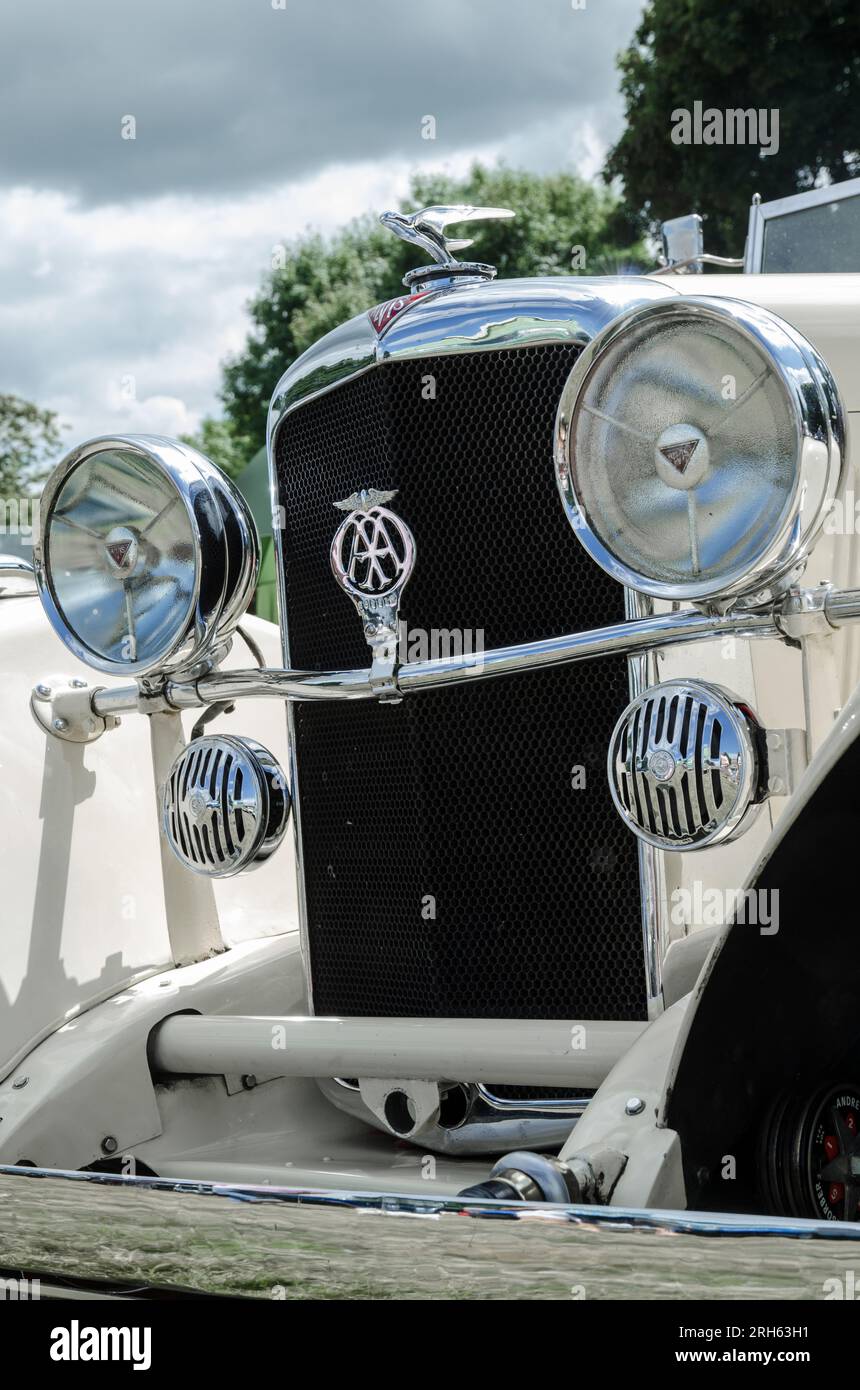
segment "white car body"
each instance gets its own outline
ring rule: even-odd
[[[122,686],[122,678],[98,676],[71,655],[47,623],[28,577],[0,575],[0,803],[3,827],[0,974],[0,1164],[75,1171],[110,1162],[164,1178],[425,1195],[420,1139],[412,1148],[330,1102],[333,1071],[318,1086],[313,1071],[248,1075],[244,1067],[166,1084],[153,1079],[146,1048],[155,1025],[172,1015],[300,1017],[308,1011],[293,837],[256,873],[216,881],[213,892],[223,947],[200,949],[212,901],[208,881],[185,882],[160,841],[158,798],[169,753],[190,737],[196,713],[128,714],[93,743],[75,744],[49,735],[30,713],[33,688],[75,676],[93,687]],[[694,677],[729,687],[754,708],[766,728],[806,728],[812,761],[791,796],[771,796],[753,828],[734,842],[693,854],[659,853],[664,996],[646,1025],[632,1029],[613,1070],[607,1061],[595,1096],[560,1151],[561,1159],[609,1151],[624,1155],[623,1171],[607,1200],[621,1207],[680,1209],[690,1205],[679,1136],[667,1119],[669,1097],[708,971],[701,968],[719,930],[696,932],[719,924],[686,919],[680,903],[695,899],[696,885],[723,890],[755,882],[757,872],[856,739],[860,714],[860,627],[849,622],[818,642],[805,674],[802,650],[774,640],[713,640],[669,647],[648,656],[653,681]],[[860,591],[860,550],[853,520],[860,483],[854,438],[860,426],[860,275],[661,275],[649,280],[663,295],[727,297],[766,308],[805,335],[831,369],[847,416],[848,450],[842,497],[852,524],[825,528],[807,565],[802,584]],[[211,728],[251,734],[290,766],[283,701],[257,698],[244,701]],[[491,1162],[478,1152],[435,1156],[433,1194],[448,1197],[486,1178]],[[271,669],[281,666],[281,635],[272,624],[244,619]],[[452,1044],[470,1045],[469,1020],[447,1020]],[[245,669],[250,662],[238,635],[224,669]],[[380,1035],[379,1056],[407,1045],[392,1027],[387,1043]],[[822,844],[822,905],[827,895],[826,847]],[[391,1063],[379,1071],[389,1088],[398,1068]],[[630,1114],[624,1105],[633,1096],[645,1103]]]

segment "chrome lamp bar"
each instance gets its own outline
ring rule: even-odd
[[[633,655],[678,644],[714,639],[730,634],[742,639],[795,636],[789,624],[817,617],[828,628],[860,619],[860,590],[826,592],[813,612],[789,595],[783,607],[761,612],[702,613],[694,609],[657,615],[539,641],[458,656],[402,664],[396,671],[397,691],[405,694],[499,676],[516,674],[608,655]],[[167,680],[157,698],[163,708],[185,709],[244,698],[272,698],[286,700],[344,700],[377,698],[368,669],[327,672],[263,669],[216,671],[195,679]],[[137,685],[97,689],[92,701],[93,712],[102,717],[154,706],[153,696],[142,695]]]

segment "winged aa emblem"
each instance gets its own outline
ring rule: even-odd
[[[332,505],[348,513],[335,534],[331,548],[331,564],[337,583],[358,602],[363,618],[367,618],[368,601],[397,597],[410,577],[414,560],[414,540],[407,525],[385,505],[396,496],[396,492],[365,488]]]
[[[396,495],[396,491],[380,491],[364,488],[346,498],[333,504],[338,509],[349,512],[367,512],[392,500]]]
[[[398,615],[401,594],[412,573],[415,557],[415,543],[409,526],[386,505],[396,496],[396,492],[363,488],[332,505],[346,513],[331,542],[330,561],[335,580],[352,599],[362,621],[365,637],[373,653],[370,682],[381,699],[398,699],[395,676]]]

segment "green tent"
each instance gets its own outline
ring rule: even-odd
[[[275,549],[272,533],[272,508],[266,450],[263,446],[254,456],[248,466],[235,482],[248,503],[258,528],[261,544],[261,565],[254,603],[254,611],[258,616],[276,623],[278,619]]]

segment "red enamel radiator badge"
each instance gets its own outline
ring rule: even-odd
[[[404,311],[426,296],[431,291],[421,291],[416,293],[408,293],[381,303],[368,311],[368,316],[377,335],[381,335],[388,326]]]

